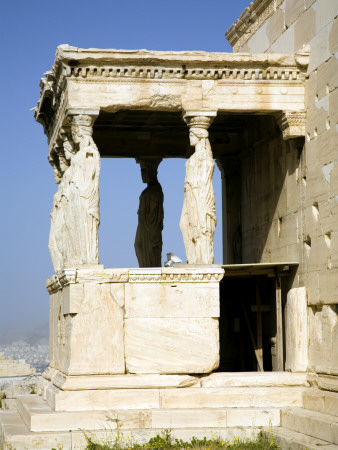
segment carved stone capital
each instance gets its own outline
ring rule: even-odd
[[[194,127],[195,128],[200,128],[205,129],[207,130],[213,121],[217,114],[217,111],[205,110],[190,110],[184,112],[183,117],[184,120],[189,127],[190,128]]]
[[[66,111],[66,115],[68,120],[71,125],[74,125],[88,127],[92,127],[99,113],[98,109],[75,108],[71,108]]]
[[[99,110],[80,109],[67,109],[67,118],[71,126],[71,130],[72,138],[75,144],[80,144],[81,140],[87,136],[92,137],[93,131],[93,125],[98,115]]]
[[[276,116],[277,123],[283,135],[284,140],[296,138],[301,136],[305,136],[305,129],[306,113],[304,112],[283,111]]]
[[[154,157],[143,157],[141,158],[136,158],[136,163],[140,164],[141,169],[152,169],[157,170],[158,167],[162,160],[162,158]]]
[[[280,128],[282,132],[283,138],[285,140],[295,138],[302,136],[305,136],[306,112],[299,112],[283,111],[276,115],[277,124]]]

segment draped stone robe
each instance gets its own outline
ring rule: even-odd
[[[205,144],[202,139],[196,146],[196,150],[186,163],[186,174],[184,188],[184,200],[182,213],[180,223],[186,250],[188,264],[212,264],[214,261],[214,250],[213,237],[216,225],[215,199],[212,181],[214,169],[214,162],[211,153],[207,147],[209,143]]]
[[[161,267],[162,238],[163,220],[164,215],[163,206],[163,194],[161,186],[159,182],[154,180],[149,183],[146,189],[141,193],[139,201],[138,220],[138,225],[135,240],[135,249],[140,268],[141,267]]]

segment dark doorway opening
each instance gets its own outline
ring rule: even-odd
[[[225,277],[220,284],[220,364],[219,371],[229,371],[233,372],[244,371],[268,371],[275,370],[276,342],[277,329],[276,316],[276,297],[275,278],[264,275],[245,277]]]

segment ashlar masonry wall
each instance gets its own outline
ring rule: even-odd
[[[297,244],[300,266],[292,287],[305,286],[307,293],[308,315],[308,370],[338,376],[338,150],[337,139],[338,93],[337,86],[338,60],[338,4],[336,0],[255,0],[244,12],[233,27],[227,33],[227,37],[236,52],[296,53],[305,45],[309,47],[310,55],[306,85],[306,136],[304,148],[299,159],[299,163],[294,172],[286,174],[282,191],[276,205],[271,204],[277,212],[272,217],[271,229],[262,252],[262,260],[277,257],[297,257]],[[264,156],[260,158],[258,149],[254,165],[244,164],[242,183],[246,183],[246,175],[256,176],[268,162],[264,162]],[[277,144],[275,162],[283,171],[283,165],[291,156]],[[257,220],[255,208],[246,211],[247,217],[243,224],[244,240],[248,222]],[[275,240],[270,239],[275,227],[279,228],[279,238]],[[265,155],[270,155],[273,138],[265,147]],[[267,167],[266,176],[270,176],[271,172]],[[285,247],[290,250],[281,251]]]

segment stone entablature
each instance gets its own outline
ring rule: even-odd
[[[241,15],[225,34],[226,37],[235,52],[247,42],[257,31],[269,17],[271,17],[284,0],[254,0],[242,13]]]
[[[129,282],[138,283],[159,282],[157,283],[186,282],[191,282],[195,283],[202,282],[220,282],[224,275],[224,270],[221,265],[213,264],[211,270],[210,266],[196,265],[181,265],[181,267],[169,268],[165,267],[161,268],[141,269],[143,268],[105,269],[99,265],[92,266],[92,268],[67,268],[60,271],[47,280],[46,285],[47,290],[51,294],[55,293],[72,284],[85,282],[106,283],[125,283]]]
[[[304,111],[304,84],[308,58],[307,54],[286,55],[270,54],[242,54],[193,52],[175,52],[84,49],[64,45],[58,47],[54,64],[52,68],[41,81],[41,92],[35,115],[36,119],[43,124],[49,141],[50,154],[58,148],[69,125],[68,116],[74,115],[74,109],[79,113],[95,116],[101,111],[115,112],[121,109],[138,109],[164,111],[213,110],[220,112],[260,112],[275,113],[286,110],[297,111]]]

